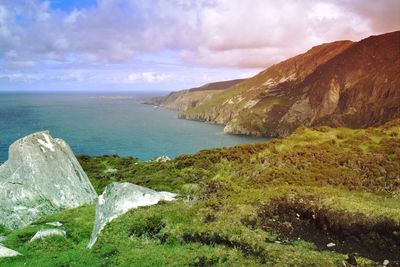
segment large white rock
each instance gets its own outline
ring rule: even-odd
[[[66,232],[64,230],[54,229],[41,229],[43,230],[39,230],[31,239],[30,242],[34,241],[35,240],[40,239],[51,236],[66,236]]]
[[[18,228],[26,225],[44,215],[50,214],[65,208],[74,208],[84,204],[94,202],[97,196],[96,192],[90,182],[70,148],[62,139],[53,139],[47,131],[32,134],[21,139],[12,144],[9,149],[9,160],[0,166],[0,223],[10,228]]]
[[[5,257],[13,257],[23,255],[18,252],[5,247],[0,244],[0,258]]]
[[[87,247],[90,248],[95,244],[98,235],[107,223],[132,209],[140,207],[153,205],[162,200],[167,201],[175,200],[176,194],[165,192],[159,192],[143,187],[129,183],[119,183],[115,182],[107,186],[103,194],[98,197],[96,208],[95,222],[90,241]]]

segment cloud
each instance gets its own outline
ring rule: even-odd
[[[19,82],[30,83],[32,82],[41,80],[42,78],[40,74],[26,73],[19,72],[15,72],[13,73],[0,73],[0,80],[7,80],[13,82]]]
[[[89,80],[118,81],[123,83],[148,82],[166,82],[179,77],[153,66],[131,71],[124,66],[138,61],[142,55],[173,53],[177,59],[175,63],[192,68],[201,67],[262,68],[304,51],[317,44],[342,39],[356,40],[376,34],[400,29],[400,1],[396,0],[293,0],[283,1],[261,0],[203,0],[199,1],[161,0],[146,1],[140,0],[98,0],[96,5],[66,10],[52,8],[51,2],[35,0],[25,1],[2,0],[0,4],[0,72],[6,70],[15,72],[15,78],[6,79],[23,80],[21,72],[47,73],[49,77],[62,76],[75,81]],[[75,71],[86,65],[93,66],[92,71]],[[112,68],[107,73],[115,77],[103,74],[102,67]],[[58,67],[57,75],[51,70]]]
[[[142,81],[149,83],[166,81],[167,80],[171,78],[172,78],[172,74],[164,73],[147,72],[144,72],[140,73],[129,73],[125,79],[123,79],[123,82],[128,84],[135,83]]]
[[[268,1],[262,0],[244,1],[218,0],[216,5],[202,10],[201,18],[202,42],[193,50],[187,50],[182,53],[184,58],[191,61],[195,64],[199,64],[215,66],[258,67],[264,67],[283,59],[305,51],[313,46],[326,42],[344,39],[359,40],[373,34],[400,29],[400,1],[370,1],[366,0],[344,1]],[[389,23],[381,23],[385,20]]]

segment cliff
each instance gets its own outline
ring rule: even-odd
[[[300,125],[313,126],[321,125],[342,126],[353,128],[362,128],[379,125],[400,115],[400,48],[400,31],[368,37],[358,42],[342,41],[319,45],[304,53],[272,66],[253,77],[235,85],[215,95],[210,99],[181,113],[180,118],[197,120],[226,125],[225,132],[229,133],[251,135],[286,136]]]

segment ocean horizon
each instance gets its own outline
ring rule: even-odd
[[[76,155],[82,154],[97,156],[115,154],[136,157],[142,160],[148,160],[161,155],[166,155],[172,158],[182,154],[194,153],[202,149],[231,146],[239,144],[263,142],[269,138],[228,135],[223,133],[223,126],[178,119],[178,112],[155,107],[140,103],[143,99],[169,93],[164,91],[153,92],[120,92],[116,93],[98,92],[77,92],[71,93],[59,92],[55,93],[43,92],[0,92],[0,147],[0,163],[7,161],[9,146],[18,139],[35,132],[49,130],[53,137],[63,139],[69,144]]]

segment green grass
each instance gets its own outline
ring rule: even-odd
[[[92,250],[86,249],[92,229],[94,217],[94,205],[64,211],[42,218],[30,226],[12,231],[0,226],[0,234],[8,235],[4,245],[20,252],[25,256],[0,260],[0,266],[258,266],[342,266],[348,252],[321,247],[311,240],[303,239],[284,240],[279,228],[268,228],[260,214],[269,214],[285,227],[296,222],[281,222],[281,215],[273,213],[272,203],[282,203],[282,207],[298,209],[296,201],[316,212],[326,212],[334,222],[349,228],[348,222],[362,225],[390,221],[400,225],[400,120],[382,127],[362,130],[332,129],[327,127],[301,128],[286,139],[276,139],[266,143],[205,150],[193,155],[184,155],[165,163],[139,161],[133,157],[122,158],[115,155],[99,157],[80,156],[79,160],[98,193],[102,192],[107,184],[116,181],[125,181],[156,189],[178,193],[180,197],[177,201],[129,211],[106,226]],[[40,229],[48,227],[45,222],[60,221],[67,233],[67,237],[54,237],[29,243],[30,238]],[[360,266],[373,266],[377,256],[360,253],[355,256]],[[118,169],[114,173],[104,172],[108,169]],[[293,199],[293,203],[283,201]]]

